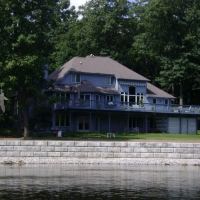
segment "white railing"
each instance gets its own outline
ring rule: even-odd
[[[186,113],[184,114],[195,113],[200,114],[200,106],[194,105],[181,105],[183,106],[172,104],[174,105],[154,104],[150,104],[146,103],[142,104],[137,104],[130,102],[118,102],[98,101],[97,101],[77,99],[75,100],[68,100],[60,102],[56,102],[54,105],[54,110],[61,110],[73,108],[76,109],[92,109],[113,110],[118,110],[131,111],[156,112],[177,113]]]

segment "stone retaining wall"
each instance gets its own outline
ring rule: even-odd
[[[20,164],[27,163],[55,163],[78,164],[141,164],[186,165],[200,165],[200,143],[188,143],[160,142],[126,142],[104,141],[56,141],[24,140],[2,140],[0,143],[0,163],[9,164],[16,163]]]

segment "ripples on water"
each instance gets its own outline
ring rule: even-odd
[[[200,199],[200,168],[197,166],[154,166],[112,165],[25,165],[21,166],[13,165],[0,165],[0,200],[19,200],[17,199],[40,200],[55,200],[59,199],[74,200],[126,200],[132,199],[137,200],[164,200],[179,199],[185,200],[194,199],[192,200]]]

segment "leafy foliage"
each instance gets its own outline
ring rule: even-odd
[[[108,56],[120,62],[129,67],[132,67],[133,61],[132,63],[133,57],[130,51],[132,45],[133,39],[133,35],[136,34],[136,25],[131,11],[132,5],[129,1],[125,0],[92,0],[87,2],[84,6],[81,6],[78,13],[82,18],[73,18],[73,23],[70,23],[68,31],[63,35],[59,37],[60,41],[57,47],[57,63],[63,64],[73,57],[76,56],[86,56],[92,54],[100,56]]]
[[[1,50],[0,56],[1,78],[1,82],[9,88],[10,88],[10,92],[14,92],[18,91],[18,97],[19,105],[23,110],[23,115],[25,127],[25,138],[28,133],[28,108],[30,104],[30,97],[36,97],[41,90],[40,90],[44,85],[44,66],[49,63],[48,55],[53,51],[52,40],[53,30],[57,28],[59,24],[65,17],[64,11],[69,4],[69,1],[47,0],[42,1],[34,0],[17,0],[19,1],[11,0],[0,0],[1,30],[1,36],[0,40]]]
[[[139,26],[143,28],[143,33],[137,36],[137,40],[141,45],[140,49],[144,51],[145,48],[148,55],[152,55],[157,58],[159,65],[160,65],[159,74],[156,79],[161,85],[165,89],[172,92],[172,87],[176,91],[173,95],[179,96],[181,100],[183,97],[183,93],[188,84],[193,83],[193,89],[198,89],[199,75],[200,70],[199,65],[199,42],[200,34],[199,30],[200,14],[200,1],[188,0],[184,1],[178,0],[169,0],[165,1],[159,0],[150,0],[148,1],[141,1],[138,10]],[[180,94],[177,93],[178,90]]]

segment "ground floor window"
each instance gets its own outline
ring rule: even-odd
[[[144,119],[142,118],[134,117],[130,116],[132,117],[129,117],[129,128],[136,128],[134,127],[144,128]]]
[[[69,115],[61,114],[55,114],[55,126],[69,126]]]
[[[82,117],[78,117],[78,120],[77,131],[81,131],[85,132],[89,131],[90,128],[89,117],[85,116],[80,116]]]

